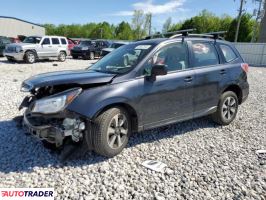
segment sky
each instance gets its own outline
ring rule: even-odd
[[[153,15],[152,25],[154,30],[159,31],[161,30],[163,24],[168,17],[172,17],[172,22],[178,22],[196,15],[204,9],[210,11],[219,16],[226,14],[236,17],[239,8],[240,0],[99,0],[95,1],[91,0],[22,0],[1,0],[0,13],[1,16],[9,16],[18,18],[32,22],[42,24],[46,23],[59,24],[82,24],[90,22],[99,22],[106,21],[110,23],[117,24],[122,21],[126,21],[131,22],[133,11],[137,9],[146,12],[151,12]],[[258,3],[254,3],[253,0],[248,0],[244,7],[248,13],[253,13],[254,8],[258,7]]]

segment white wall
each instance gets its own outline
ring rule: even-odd
[[[19,35],[23,35],[27,36],[36,35],[41,36],[45,35],[45,28],[25,22],[18,20],[10,18],[0,18],[0,35],[3,36],[12,37],[16,37]]]
[[[241,55],[248,64],[256,66],[266,66],[266,43],[234,43],[235,47],[237,48]]]

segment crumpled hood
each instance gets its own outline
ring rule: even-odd
[[[26,43],[13,43],[6,45],[9,47],[15,48],[13,47],[23,47],[21,48],[25,47],[29,48],[33,48],[37,45],[36,44]]]
[[[62,71],[47,73],[36,75],[26,80],[22,83],[22,85],[28,87],[30,91],[34,88],[38,88],[46,86],[51,86],[69,84],[85,85],[92,84],[107,83],[111,82],[115,75],[116,74],[110,74],[97,72],[93,71],[83,70],[70,70],[66,71]]]

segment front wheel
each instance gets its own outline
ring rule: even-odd
[[[24,59],[26,63],[32,64],[36,62],[36,54],[34,52],[30,51],[29,51],[25,53]]]
[[[96,118],[95,123],[92,124],[92,137],[93,141],[94,151],[99,154],[108,157],[112,157],[120,153],[124,149],[128,142],[129,137],[131,133],[131,125],[130,118],[128,114],[124,109],[119,107],[115,107],[108,110],[104,112]]]
[[[212,116],[212,119],[217,123],[221,125],[228,125],[235,119],[238,109],[238,99],[235,93],[231,91],[226,91],[228,92],[223,93],[220,98],[217,110]]]

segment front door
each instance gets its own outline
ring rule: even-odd
[[[44,38],[40,44],[40,46],[39,44],[37,48],[38,56],[41,57],[47,57],[51,56],[52,47],[51,43],[50,38]]]
[[[139,103],[142,112],[141,114],[141,118],[143,122],[144,129],[152,128],[155,127],[185,119],[190,119],[193,115],[193,84],[194,74],[193,70],[189,68],[187,47],[186,43],[179,42],[175,43],[172,43],[165,46],[160,49],[144,64],[143,71],[143,78],[139,79],[139,84],[142,96],[141,97]],[[167,66],[168,74],[163,76],[157,76],[155,81],[147,79],[152,67],[157,64],[163,64]]]

